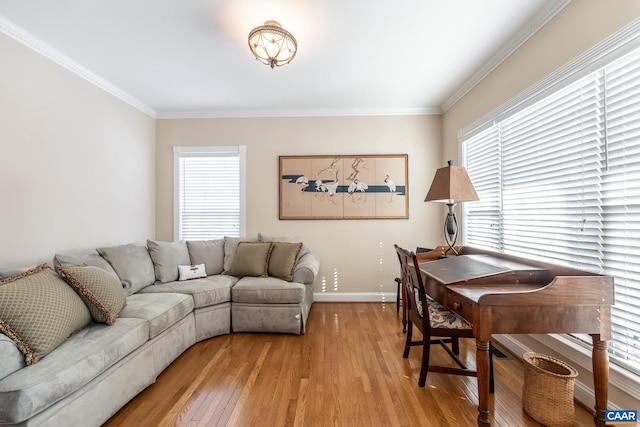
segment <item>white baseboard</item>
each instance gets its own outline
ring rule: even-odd
[[[335,292],[316,292],[314,295],[314,301],[319,302],[375,302],[396,303],[396,293],[392,292],[373,292],[357,293]]]

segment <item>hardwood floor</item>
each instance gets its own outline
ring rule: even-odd
[[[128,426],[423,426],[463,427],[476,425],[477,409],[476,378],[429,373],[425,389],[416,384],[420,366],[421,349],[414,346],[408,359],[402,357],[405,336],[393,303],[313,303],[306,334],[301,336],[270,334],[233,334],[214,338],[194,345],[161,374],[156,383],[148,388],[106,423],[105,427]],[[522,411],[521,394],[524,368],[521,361],[509,355],[507,359],[494,359],[495,391],[491,421],[494,427],[539,426]],[[471,340],[461,340],[461,353],[470,366],[474,366],[475,343]],[[591,412],[576,404],[576,426],[593,426]],[[449,359],[442,349],[434,345],[431,356],[435,363],[445,363]]]

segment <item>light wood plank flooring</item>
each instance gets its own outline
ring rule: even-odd
[[[402,357],[405,336],[393,303],[313,303],[306,334],[301,336],[270,334],[233,334],[214,338],[194,345],[161,374],[156,383],[148,388],[108,421],[105,427],[128,426],[417,426],[465,427],[476,425],[477,409],[476,378],[429,373],[425,389],[416,384],[420,366],[421,349],[414,346],[408,359]],[[495,359],[495,394],[493,398],[492,427],[539,426],[522,411],[521,394],[524,368],[521,361],[511,355],[506,359]],[[593,426],[592,412],[576,404],[576,426]],[[474,366],[475,342],[462,339],[461,352],[470,366]],[[448,355],[434,345],[431,357],[435,363],[448,363]]]

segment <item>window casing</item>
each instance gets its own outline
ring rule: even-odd
[[[539,98],[529,105],[502,115],[462,141],[461,148],[463,162],[480,198],[479,202],[464,204],[465,244],[496,251],[614,276],[615,282],[615,304],[612,309],[612,339],[608,348],[612,362],[640,374],[640,47],[613,60],[577,80]]]
[[[218,239],[225,236],[240,237],[245,234],[245,146],[215,146],[211,147],[174,147],[174,240],[197,240]]]

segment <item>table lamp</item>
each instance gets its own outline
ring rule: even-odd
[[[457,257],[458,253],[454,247],[458,236],[458,227],[454,209],[456,203],[470,201],[475,201],[479,200],[478,196],[464,167],[460,166],[453,166],[453,161],[449,159],[447,167],[439,168],[436,172],[430,188],[426,196],[425,201],[446,203],[448,207],[448,211],[444,226],[444,230],[445,238],[449,247],[445,253],[445,255],[451,250]]]

